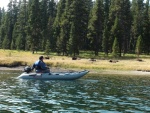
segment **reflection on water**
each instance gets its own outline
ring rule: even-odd
[[[112,113],[120,113],[124,112],[131,113],[137,113],[150,112],[150,77],[142,76],[144,77],[136,76],[114,76],[108,75],[90,76],[84,77],[81,79],[73,81],[50,81],[28,80],[19,80],[15,78],[20,74],[17,72],[1,72],[0,75],[0,113],[39,113],[52,113],[50,112],[58,113],[56,112],[63,113],[84,113],[105,113],[103,112]]]

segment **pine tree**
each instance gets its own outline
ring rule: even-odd
[[[2,11],[0,6],[0,25],[1,27],[2,15]]]
[[[64,55],[68,55],[67,45],[69,40],[69,36],[67,35],[69,35],[68,31],[70,31],[69,28],[70,28],[69,23],[67,20],[67,19],[68,18],[64,19],[66,17],[62,18],[63,20],[61,24],[60,38],[59,39],[60,43],[59,47],[61,47],[61,49],[59,48],[63,54]]]
[[[102,39],[103,25],[103,18],[104,20],[103,15],[103,5],[102,0],[96,0],[96,2],[93,9],[92,10],[91,19],[90,17],[88,28],[88,35],[87,35],[91,42],[91,48],[95,53],[95,55],[98,55],[98,53],[101,48]]]
[[[104,0],[104,18],[107,20],[105,22],[107,23],[108,22],[109,14],[110,6],[111,0]]]
[[[75,13],[78,15],[76,16],[78,21],[77,20],[78,28],[81,28],[79,29],[78,29],[79,43],[80,41],[79,45],[79,49],[81,50],[85,50],[88,45],[86,44],[88,40],[87,36],[88,30],[88,23],[89,19],[90,11],[92,7],[92,0],[78,0],[77,7],[78,5],[77,10],[78,13]]]
[[[12,40],[14,41],[12,43],[14,43],[17,44],[16,46],[18,50],[25,50],[26,49],[26,36],[27,34],[26,34],[26,25],[27,25],[27,1],[26,0],[23,0],[22,2],[21,1],[19,2],[19,12],[17,17],[17,21],[14,27],[14,29],[13,29],[13,37],[12,37],[13,39]],[[19,42],[20,42],[20,44],[19,43],[17,43],[18,42],[18,40],[20,40]],[[18,44],[22,46],[18,46]],[[18,39],[18,38],[21,38],[21,39]],[[15,43],[16,40],[17,42]],[[18,48],[21,47],[21,48]],[[16,38],[17,37],[17,38]]]
[[[143,19],[143,41],[144,45],[143,43],[144,48],[143,46],[144,49],[143,49],[145,53],[149,54],[150,52],[150,27],[149,29],[150,25],[150,17],[149,13],[150,11],[149,0],[147,0],[146,5],[145,3],[145,8],[143,12],[144,12],[143,17],[142,21]]]
[[[50,54],[50,44],[49,40],[46,41],[45,54],[48,55]]]
[[[42,44],[41,44],[43,51],[45,48],[47,37],[47,25],[49,16],[48,15],[48,10],[47,12],[48,8],[48,0],[42,0],[40,3],[41,15],[40,13],[41,17],[40,15],[41,19],[41,30],[42,38],[41,36],[42,40]]]
[[[70,36],[69,43],[69,54],[72,55],[73,53],[73,57],[76,57],[77,54],[75,54],[79,51],[78,50],[77,46],[74,45],[77,45],[77,40],[76,35],[75,31],[76,33],[76,28],[74,24],[75,23],[72,23],[71,28]]]
[[[142,22],[143,18],[143,9],[144,7],[143,0],[133,0],[132,3],[132,14],[133,18],[132,27],[132,44],[134,49],[136,47],[136,43],[138,36],[143,35],[143,20]]]
[[[41,38],[41,19],[39,4],[39,0],[34,0],[30,3],[32,3],[30,7],[29,18],[28,22],[29,22],[28,28],[28,32],[27,30],[28,34],[30,47],[30,50],[32,50],[33,55],[35,50],[38,50],[42,47],[40,46],[42,41]]]
[[[142,36],[140,35],[137,40],[136,44],[136,48],[135,52],[136,52],[138,59],[140,54],[141,54],[142,50]]]
[[[102,43],[102,47],[104,52],[106,56],[108,56],[109,46],[109,35],[110,33],[108,29],[108,25],[109,13],[110,4],[110,0],[104,0],[104,27],[103,32]]]
[[[5,24],[5,20],[6,14],[4,8],[1,10],[1,18],[0,22],[1,20],[0,29],[0,48],[2,48],[2,43],[4,38],[6,34],[6,29],[4,28],[6,28]]]
[[[18,10],[17,0],[12,0],[12,10],[10,7],[9,17],[10,15],[10,20],[8,21],[10,21],[9,25],[10,24],[9,28],[10,26],[9,30],[8,34],[9,32],[8,39],[10,40],[9,49],[12,41],[13,35],[13,33],[14,27],[17,21],[18,13],[19,8]],[[10,6],[11,8],[11,5]]]
[[[60,42],[61,38],[60,40],[61,27],[61,23],[62,19],[61,21],[63,15],[65,11],[65,5],[66,7],[65,3],[66,5],[66,0],[61,0],[58,2],[57,11],[57,12],[53,27],[54,31],[54,37],[56,40],[56,51],[59,53],[63,51],[61,49],[60,51],[61,45],[61,40]]]
[[[49,18],[48,16],[47,30],[47,38],[49,39],[50,43],[50,45],[51,51],[55,51],[56,53],[56,40],[58,39],[54,38],[54,28],[53,24],[54,26],[54,22],[56,15],[56,7],[57,9],[55,0],[51,0],[50,2],[49,0],[48,10],[48,14]]]
[[[5,49],[9,49],[9,42],[10,44],[8,37],[6,35],[5,37],[2,44],[2,48]]]
[[[22,34],[19,34],[16,38],[16,48],[17,50],[21,50],[24,46],[23,44],[24,38],[23,40],[24,36],[23,38]]]
[[[106,56],[108,56],[109,44],[108,45],[109,41],[109,32],[106,24],[103,32],[103,37],[102,44],[103,50]]]
[[[53,52],[56,51],[56,40],[53,35],[53,29],[54,17],[49,17],[49,19],[47,25],[47,40],[51,41],[50,42],[50,47]]]
[[[118,57],[119,55],[119,44],[117,39],[119,39],[115,37],[112,48],[112,53],[113,57]]]
[[[121,47],[122,41],[121,36],[122,38],[122,33],[120,23],[120,21],[118,17],[116,17],[114,25],[111,30],[111,33],[112,37],[113,37],[117,38],[117,41],[119,45],[118,48],[119,46],[119,54],[120,52],[119,56],[121,56]]]
[[[123,10],[120,12],[122,13],[121,17],[121,21],[122,35],[123,39],[122,37],[123,44],[122,45],[121,51],[123,51],[124,56],[126,52],[129,51],[130,36],[131,26],[132,22],[131,24],[131,13],[130,9],[131,9],[130,1],[128,0],[124,0],[121,7],[123,7]]]
[[[76,46],[76,51],[75,51],[78,56],[79,52],[79,49],[84,48],[83,45],[85,45],[84,43],[86,39],[87,29],[88,23],[88,19],[87,21],[89,13],[87,9],[86,11],[85,3],[86,5],[85,0],[76,0],[72,2],[70,6],[70,17],[71,21],[70,23],[75,26],[75,33],[74,31],[76,38],[75,36],[76,40],[75,38],[76,42],[76,45],[73,46]]]
[[[51,17],[56,17],[56,1],[54,0],[50,0],[48,4],[48,15]]]
[[[14,50],[15,50],[15,47],[16,49],[13,39],[11,43],[11,48],[9,49]]]
[[[18,9],[17,4],[17,0],[10,0],[9,4],[8,5],[8,9],[6,14],[5,23],[5,28],[6,32],[5,36],[6,38],[4,39],[7,39],[9,43],[7,49],[10,49],[11,45],[12,37],[14,26],[17,20]]]
[[[3,21],[4,22],[3,25],[1,25],[1,44],[2,44],[1,46],[3,49],[6,49],[6,48],[9,49],[9,43],[6,44],[6,41],[10,42],[10,40],[8,39],[8,35],[7,35],[8,33],[7,33],[9,28],[9,19],[8,19],[9,18],[8,13],[6,13],[5,17],[3,18],[4,20]],[[5,44],[6,44],[6,45]]]
[[[130,27],[131,23],[130,20],[131,22],[130,14],[131,16],[130,11],[130,1],[128,0],[113,0],[115,1],[111,1],[110,11],[109,16],[109,21],[108,26],[110,27],[107,29],[112,31],[113,28],[115,24],[116,20],[117,17],[118,19],[118,24],[119,30],[118,35],[120,36],[117,36],[119,43],[118,41],[119,45],[120,55],[118,56],[121,56],[121,53],[123,50],[124,54],[127,50],[128,45],[130,36],[129,33],[130,35]],[[114,39],[113,33],[111,33],[109,38],[110,43],[109,47],[113,47],[112,46],[113,43],[112,43]]]
[[[57,46],[59,50],[59,52],[60,52],[64,55],[68,55],[68,49],[67,48],[69,39],[70,29],[70,23],[68,13],[69,15],[69,9],[71,2],[68,0],[67,0],[65,4],[65,8],[61,18],[60,27],[60,36],[57,41]]]

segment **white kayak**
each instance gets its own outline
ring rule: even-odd
[[[29,73],[25,72],[23,73],[19,76],[18,77],[18,78],[25,79],[29,79],[44,80],[74,80],[82,77],[88,73],[90,71],[85,70],[84,71],[76,72],[64,72],[60,73],[62,72],[56,73]]]

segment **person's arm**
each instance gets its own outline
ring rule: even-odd
[[[41,69],[46,70],[47,68],[46,64],[44,62],[40,62]]]
[[[32,72],[33,71],[35,67],[35,63],[34,63],[31,68]]]

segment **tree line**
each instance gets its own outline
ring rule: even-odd
[[[129,0],[71,0],[58,0],[60,1],[52,0],[10,0],[7,10],[0,8],[0,49],[23,50],[31,50],[34,54],[34,51],[44,51],[48,54],[50,52],[56,52],[63,55],[71,55],[75,56],[80,54],[80,50],[88,51],[92,51],[95,56],[99,55],[99,52],[104,52],[106,56],[110,53],[114,56],[121,56],[127,53],[137,53],[138,55],[142,53],[146,54],[150,54],[150,7],[149,0],[143,1],[145,0],[132,0],[132,2]]]

